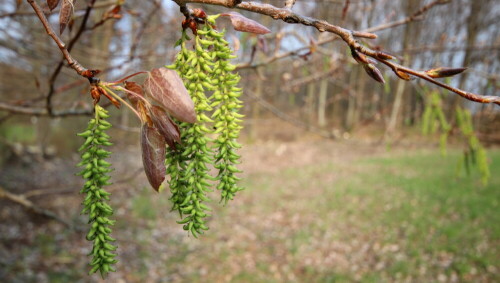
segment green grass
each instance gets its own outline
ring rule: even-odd
[[[246,177],[243,185],[248,189],[237,196],[237,200],[222,208],[214,202],[210,205],[215,208],[209,232],[198,240],[182,238],[168,240],[182,256],[170,258],[163,262],[166,273],[182,266],[181,280],[199,282],[217,282],[227,280],[234,282],[378,282],[411,280],[415,282],[438,282],[437,277],[456,278],[464,282],[499,281],[500,197],[500,176],[494,173],[500,171],[500,151],[490,151],[492,178],[487,186],[482,186],[478,175],[456,177],[455,167],[461,153],[453,151],[445,158],[436,151],[393,153],[387,157],[365,158],[346,164],[319,164],[298,169],[283,170],[278,173],[256,173]],[[153,219],[157,214],[149,211],[155,207],[142,193],[132,201],[138,217]],[[169,206],[162,201],[161,206]]]

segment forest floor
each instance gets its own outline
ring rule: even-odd
[[[176,222],[178,215],[170,212],[169,193],[165,191],[159,194],[148,187],[141,169],[140,154],[135,146],[115,151],[113,159],[115,184],[109,187],[117,221],[113,235],[119,241],[117,272],[110,275],[109,282],[439,282],[500,282],[500,174],[500,149],[489,149],[492,177],[488,186],[481,185],[478,174],[457,177],[456,166],[461,151],[449,149],[448,156],[442,157],[437,148],[427,147],[395,146],[389,151],[386,146],[369,143],[309,139],[284,142],[269,141],[250,144],[243,148],[242,185],[247,189],[238,193],[235,200],[224,207],[212,201],[213,212],[209,222],[210,230],[198,239],[191,237]],[[86,276],[90,243],[85,240],[85,231],[74,231],[55,221],[27,212],[21,206],[2,200],[0,204],[0,277],[10,282],[100,282],[99,276]],[[80,215],[80,179],[73,176],[76,158],[66,160],[58,159],[36,165],[12,164],[3,168],[0,177],[0,186],[19,194],[39,189],[28,198],[40,206],[51,210],[77,227],[86,229],[85,216]],[[212,197],[218,200],[216,191]]]

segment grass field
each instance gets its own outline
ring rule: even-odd
[[[358,158],[352,162],[337,164],[328,162],[272,172],[260,172],[246,176],[244,185],[249,189],[240,194],[235,202],[225,208],[216,208],[210,232],[200,240],[181,238],[169,241],[178,251],[175,257],[166,259],[163,265],[165,274],[179,281],[219,282],[224,281],[251,282],[348,282],[352,281],[371,282],[394,281],[433,282],[465,281],[470,282],[491,282],[499,280],[500,198],[500,176],[494,173],[500,171],[500,151],[491,152],[492,178],[489,186],[482,186],[477,175],[457,177],[455,165],[460,156],[457,151],[444,158],[434,151],[419,151],[410,153],[402,152],[375,157]],[[139,195],[136,199],[136,209],[140,216],[155,221],[156,213],[152,214],[148,201]]]
[[[293,149],[277,144],[266,149],[261,145],[248,148],[244,154],[246,165],[243,185],[248,188],[226,207],[211,203],[214,209],[208,233],[199,239],[190,238],[175,221],[178,217],[171,212],[167,194],[155,194],[150,188],[126,190],[119,188],[115,190],[114,206],[118,208],[114,235],[119,241],[117,273],[111,274],[110,282],[500,282],[500,174],[500,150],[489,150],[492,177],[488,186],[482,186],[478,175],[456,177],[456,165],[461,153],[451,150],[448,157],[441,157],[438,150],[411,150],[397,149],[392,152],[376,151],[369,147],[340,146],[329,142],[312,147],[302,144]],[[18,248],[15,261],[1,266],[7,278],[23,282],[44,278],[50,282],[100,281],[97,277],[86,277],[86,255],[90,247],[81,233],[64,231],[59,224],[46,225],[32,224],[19,226],[18,231],[23,235],[24,228],[35,234],[31,240],[9,241],[5,236],[3,242]],[[77,222],[84,218],[79,215],[79,196],[67,196],[64,202]],[[318,152],[307,152],[308,148],[313,148]],[[125,185],[130,188],[138,187],[131,184]]]

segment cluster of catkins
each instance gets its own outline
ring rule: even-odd
[[[212,181],[216,181],[216,187],[221,193],[221,200],[225,203],[233,198],[236,193],[243,189],[236,184],[239,179],[235,174],[241,172],[235,167],[239,162],[240,157],[235,151],[242,146],[236,141],[242,127],[240,123],[243,116],[237,112],[243,106],[239,98],[243,91],[237,85],[240,79],[239,75],[233,72],[236,68],[228,61],[234,57],[227,41],[223,40],[224,32],[219,32],[212,27],[213,18],[208,17],[206,24],[199,28],[193,40],[189,40],[185,32],[180,41],[181,49],[174,64],[170,68],[177,70],[184,81],[193,101],[197,117],[197,123],[180,123],[181,142],[176,149],[170,148],[167,153],[167,174],[170,175],[169,185],[172,195],[173,209],[178,211],[183,219],[177,223],[184,224],[183,228],[195,236],[208,229],[204,219],[210,209],[203,203],[209,201],[207,193],[211,191]],[[211,164],[218,170],[218,174],[213,178],[209,173]],[[187,48],[192,44],[193,48]]]
[[[155,190],[160,191],[165,178],[169,176],[168,184],[171,194],[172,210],[179,211],[184,230],[195,237],[207,230],[206,218],[210,209],[206,204],[210,199],[207,194],[214,187],[220,191],[220,201],[225,204],[234,198],[235,194],[243,188],[236,183],[239,179],[236,174],[242,172],[236,167],[241,157],[235,151],[242,146],[236,141],[241,129],[242,115],[238,113],[243,104],[239,99],[243,90],[237,86],[240,78],[230,60],[235,58],[228,44],[224,39],[225,31],[220,32],[215,29],[215,19],[220,16],[228,17],[236,30],[261,34],[270,32],[267,28],[234,12],[209,17],[201,10],[195,9],[194,18],[186,19],[183,23],[184,32],[176,45],[180,45],[181,49],[173,65],[151,70],[142,85],[135,82],[125,81],[125,87],[116,86],[117,83],[102,83],[97,80],[93,87],[101,92],[94,92],[95,118],[91,120],[86,131],[78,135],[86,138],[82,149],[82,160],[79,165],[85,168],[80,173],[86,181],[81,192],[85,194],[83,213],[89,215],[90,230],[86,238],[93,243],[91,269],[90,273],[100,272],[103,277],[110,271],[114,271],[112,264],[116,263],[114,251],[117,247],[111,244],[114,240],[110,236],[113,210],[107,203],[110,194],[102,188],[109,183],[110,164],[103,160],[111,154],[102,147],[111,145],[109,136],[103,132],[112,125],[104,119],[108,117],[107,111],[97,104],[101,93],[107,96],[117,107],[121,104],[117,100],[130,107],[141,119],[141,146],[144,169],[149,182]],[[110,89],[120,90],[128,94],[129,105]],[[186,31],[188,27],[193,31],[194,39],[189,38]],[[213,175],[209,174],[212,168],[218,172]]]

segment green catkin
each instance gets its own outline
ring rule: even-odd
[[[487,153],[485,149],[482,145],[479,140],[476,136],[474,132],[472,117],[471,113],[468,110],[458,107],[456,109],[456,116],[457,124],[463,137],[466,139],[467,147],[464,153],[465,157],[464,160],[466,172],[469,173],[471,165],[477,166],[477,168],[481,176],[481,182],[485,185],[487,184],[491,175],[488,162]]]
[[[470,174],[472,166],[476,166],[481,178],[481,182],[486,185],[490,177],[490,173],[486,151],[476,136],[474,130],[471,113],[465,109],[457,107],[455,116],[457,125],[464,141],[464,156],[458,161],[456,169],[457,174],[464,169],[468,176]],[[435,134],[439,128],[440,132],[440,146],[442,155],[446,155],[446,146],[449,134],[451,133],[452,127],[447,121],[442,107],[442,100],[438,91],[430,92],[422,118],[422,132],[424,135]]]
[[[217,60],[214,66],[214,73],[217,73],[212,79],[217,80],[216,89],[213,95],[214,101],[211,106],[216,107],[212,117],[216,126],[215,132],[218,136],[214,143],[215,159],[215,163],[214,167],[219,170],[217,177],[218,182],[217,189],[221,190],[221,199],[225,204],[234,198],[235,193],[243,189],[237,185],[238,178],[235,174],[242,172],[235,167],[239,162],[240,157],[235,151],[242,146],[236,141],[242,128],[241,124],[243,115],[239,114],[238,111],[242,106],[242,102],[238,99],[242,93],[242,89],[237,87],[240,80],[239,74],[233,73],[235,66],[230,63],[230,59],[233,58],[232,52],[228,44],[223,38],[224,32],[218,33],[213,29],[210,34],[213,35],[212,39],[215,43],[214,48]]]
[[[186,35],[184,32],[181,44],[181,51],[178,55],[175,64],[175,68],[183,79],[194,103],[198,121],[194,124],[186,123],[180,123],[181,137],[181,143],[175,150],[169,149],[166,156],[167,172],[170,176],[169,184],[172,195],[171,200],[173,204],[173,209],[178,211],[182,219],[179,223],[184,224],[183,228],[196,237],[208,228],[205,224],[204,218],[210,216],[206,213],[209,209],[203,202],[208,201],[207,192],[211,191],[209,182],[213,178],[208,174],[209,166],[213,161],[213,154],[209,145],[211,139],[206,135],[212,132],[207,124],[213,122],[204,112],[212,110],[210,100],[204,93],[214,90],[208,72],[212,70],[213,61],[204,59],[209,52],[201,43],[199,37],[195,37],[195,47],[193,51],[186,47]]]
[[[104,160],[112,153],[102,148],[110,145],[109,136],[103,132],[110,128],[111,124],[104,120],[109,117],[108,112],[97,104],[95,107],[95,117],[91,119],[86,130],[78,135],[84,138],[85,142],[80,148],[82,161],[77,166],[85,168],[77,175],[81,175],[86,181],[83,188],[80,193],[85,194],[82,213],[89,215],[89,224],[91,228],[87,234],[86,239],[93,242],[93,247],[90,253],[93,257],[90,263],[90,270],[89,275],[99,271],[103,279],[110,271],[114,271],[112,265],[117,262],[116,255],[112,251],[116,250],[116,246],[110,243],[116,241],[110,237],[111,227],[115,221],[108,218],[113,214],[113,210],[108,204],[110,193],[104,190],[103,187],[110,184],[108,181],[111,177],[107,174],[113,169],[110,169],[111,164]]]
[[[176,70],[183,79],[194,103],[198,121],[194,124],[180,123],[181,137],[181,144],[174,149],[168,149],[166,156],[167,173],[170,177],[169,184],[172,195],[170,199],[173,204],[172,209],[179,212],[181,219],[178,223],[184,225],[183,228],[196,237],[208,228],[205,223],[205,219],[210,208],[203,203],[209,201],[207,193],[212,191],[211,181],[216,181],[216,188],[221,190],[221,199],[224,203],[233,198],[235,193],[243,189],[236,184],[239,179],[235,174],[242,172],[236,168],[240,157],[235,151],[241,147],[236,140],[242,127],[240,125],[242,116],[237,111],[242,107],[242,103],[238,98],[241,94],[241,89],[237,87],[240,78],[238,74],[233,73],[236,67],[228,61],[235,57],[224,38],[224,32],[218,32],[212,26],[218,16],[208,16],[206,24],[201,25],[197,35],[190,42],[185,30],[177,43],[182,47],[174,64],[168,67]],[[218,174],[215,178],[209,175],[209,169],[212,164],[218,170]],[[188,48],[189,43],[193,48]]]

